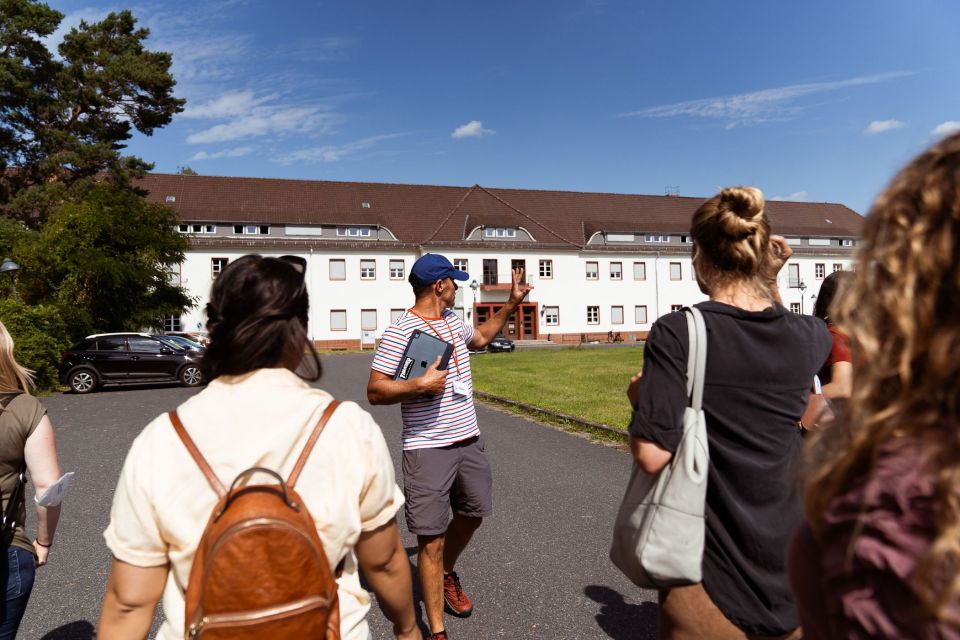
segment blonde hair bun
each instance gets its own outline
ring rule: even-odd
[[[736,186],[723,189],[719,195],[718,212],[718,221],[726,233],[733,237],[742,238],[755,234],[760,228],[763,217],[765,201],[762,191],[755,187]]]

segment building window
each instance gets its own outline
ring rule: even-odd
[[[622,262],[610,262],[610,280],[622,280]]]
[[[645,262],[633,262],[633,274],[634,280],[639,281],[646,281],[646,266]]]
[[[588,261],[586,264],[586,280],[598,280],[598,262],[592,261]]]
[[[830,246],[832,241],[828,238],[808,238],[807,241],[808,245],[813,246]]]
[[[855,242],[851,239],[839,239],[839,246],[844,247],[853,247]]]
[[[234,234],[251,235],[269,235],[269,225],[260,225],[248,224],[246,225],[234,225]]]
[[[790,311],[796,314],[800,314],[801,312],[800,303],[790,303]]]
[[[403,314],[405,310],[403,309],[390,309],[390,320],[391,324],[396,323],[400,318]]]
[[[360,262],[360,276],[361,280],[371,280],[376,278],[376,265],[375,260],[363,259]]]
[[[330,259],[329,264],[329,280],[345,280],[346,276],[345,259]]]
[[[550,259],[540,259],[539,262],[539,275],[541,279],[552,279],[553,275],[553,261]]]
[[[671,262],[669,265],[670,276],[670,280],[674,281],[678,281],[682,279],[682,267],[681,263],[677,262]]]
[[[686,244],[690,243],[692,241],[691,236],[687,235],[681,235],[680,238],[680,242]]]
[[[511,270],[519,269],[523,270],[523,274],[520,283],[526,283],[527,279],[527,275],[525,265],[525,260],[521,259],[512,259],[511,262]],[[512,273],[511,276],[512,279]]]
[[[182,327],[181,316],[168,316],[163,319],[164,329],[165,332],[178,332],[182,331]]]
[[[786,240],[787,244],[793,246],[797,246],[802,244],[802,239],[798,237],[786,237]]]
[[[636,305],[635,308],[635,323],[639,325],[647,324],[647,307],[644,305]]]
[[[599,306],[587,306],[587,324],[599,324]]]
[[[211,278],[215,279],[222,271],[227,265],[230,259],[223,257],[215,257],[211,259]]]
[[[453,264],[455,269],[469,273],[468,264],[468,260],[463,258],[457,258],[453,260]]]
[[[497,260],[495,259],[483,259],[483,285],[496,285],[498,282],[498,278],[497,271],[498,273]]]
[[[623,310],[623,306],[611,306],[611,324],[618,325],[622,325],[624,322]]]
[[[484,237],[489,238],[516,238],[516,229],[508,227],[488,227],[484,229]]]
[[[645,241],[649,243],[669,243],[669,235],[663,234],[645,234]]]
[[[835,272],[842,271],[844,266],[840,263],[834,263],[832,266],[832,271]]]
[[[336,235],[339,237],[358,237],[367,238],[371,236],[371,227],[343,226],[337,227]]]
[[[788,264],[788,286],[792,288],[798,288],[800,285],[799,264]]]
[[[389,269],[390,279],[397,280],[402,280],[405,276],[405,267],[404,260],[389,260]]]
[[[212,234],[216,233],[216,226],[209,224],[181,224],[177,227],[179,232],[185,234]]]
[[[825,276],[825,263],[817,263],[814,265],[815,269],[815,278],[818,280],[822,280]]]
[[[374,309],[363,309],[361,312],[361,331],[375,331],[377,328],[377,311]]]
[[[675,304],[671,305],[671,312],[678,312],[682,311],[683,307],[683,305],[678,304]]]
[[[543,306],[544,314],[544,319],[545,325],[551,326],[555,326],[559,324],[559,306]]]
[[[331,310],[330,315],[330,327],[332,331],[345,331],[347,328],[347,310]]]
[[[181,275],[182,263],[176,263],[168,266],[166,270],[169,284],[176,286],[180,286],[182,282]]]

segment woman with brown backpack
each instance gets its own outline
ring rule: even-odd
[[[101,639],[146,637],[161,595],[165,617],[157,638],[313,638],[365,640],[371,636],[364,617],[371,606],[368,592],[360,585],[360,569],[394,627],[396,639],[420,640],[415,618],[409,563],[394,518],[403,501],[383,435],[370,415],[352,402],[337,403],[328,393],[307,384],[320,378],[320,363],[306,335],[308,298],[304,281],[305,261],[296,257],[268,258],[250,254],[233,262],[216,278],[206,310],[211,342],[201,363],[210,384],[196,396],[150,423],[133,443],[119,480],[105,537],[114,557],[98,632]]]

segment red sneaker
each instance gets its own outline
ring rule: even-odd
[[[446,611],[452,615],[463,618],[469,617],[473,610],[472,602],[462,589],[459,578],[456,572],[452,572],[448,574],[444,574],[444,591],[445,607]]]
[[[447,634],[445,630],[429,635],[424,640],[448,640]]]

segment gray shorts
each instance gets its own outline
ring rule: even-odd
[[[423,448],[404,451],[402,464],[405,500],[405,514],[408,530],[417,535],[438,535],[445,532],[449,523],[451,507],[454,513],[465,516],[483,518],[492,514],[492,472],[485,454],[485,438],[481,435],[470,439],[440,448]]]

